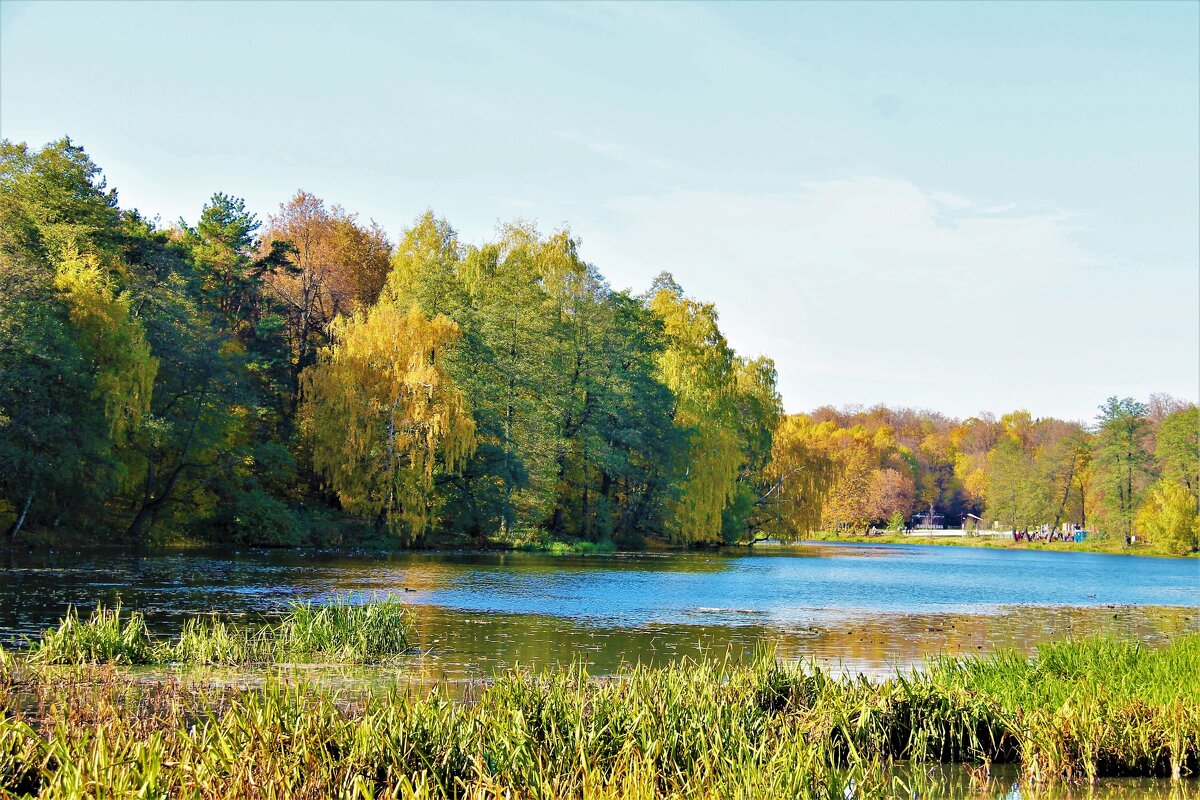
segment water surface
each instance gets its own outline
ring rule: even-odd
[[[13,558],[0,575],[0,635],[10,643],[50,626],[71,604],[86,606],[117,601],[145,612],[153,629],[167,634],[188,614],[214,611],[250,617],[278,609],[291,600],[320,600],[345,593],[362,599],[391,592],[413,606],[420,652],[406,668],[450,679],[480,677],[517,663],[537,667],[583,659],[597,672],[610,672],[624,662],[658,662],[686,655],[746,654],[766,645],[788,658],[814,658],[832,668],[877,673],[920,664],[936,653],[984,653],[1000,647],[1030,648],[1048,639],[1108,632],[1134,636],[1152,644],[1200,627],[1200,564],[1199,560],[906,545],[808,545],[713,553],[625,554],[579,557],[510,553],[411,553],[380,555],[252,551],[224,554],[179,552],[134,556],[52,554]]]

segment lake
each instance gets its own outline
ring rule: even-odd
[[[831,669],[879,674],[919,665],[937,653],[984,653],[1003,646],[1029,649],[1048,639],[1113,632],[1154,643],[1200,627],[1200,560],[934,546],[815,544],[722,552],[606,555],[581,557],[512,553],[430,553],[368,554],[243,551],[235,553],[169,552],[137,556],[51,554],[13,555],[0,573],[0,636],[10,645],[53,624],[69,606],[120,602],[145,613],[153,631],[171,633],[188,614],[215,611],[252,619],[295,600],[316,600],[346,594],[361,598],[392,593],[414,607],[419,648],[404,670],[428,679],[471,680],[520,663],[535,668],[582,659],[597,673],[612,672],[624,662],[652,662],[700,654],[741,656],[767,645],[786,658],[812,658]]]

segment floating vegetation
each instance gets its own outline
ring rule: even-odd
[[[43,796],[316,797],[752,797],[855,798],[927,796],[928,765],[962,762],[982,780],[994,763],[1016,763],[1023,783],[1035,788],[1114,775],[1195,776],[1200,742],[1200,636],[1191,634],[1157,650],[1105,638],[1043,647],[1033,659],[1009,653],[980,658],[944,658],[924,671],[880,682],[830,675],[811,665],[787,665],[765,656],[750,664],[727,660],[682,661],[662,668],[630,667],[614,679],[595,679],[579,667],[538,674],[516,670],[501,675],[469,703],[378,688],[350,696],[313,682],[291,683],[271,674],[257,688],[205,687],[167,680],[148,685],[125,681],[115,666],[46,669],[40,661],[7,658],[0,694],[0,792]],[[312,641],[335,647],[357,642],[314,632]],[[320,620],[310,630],[342,630],[345,623]]]
[[[35,664],[95,664],[144,665],[178,663],[191,664],[234,664],[271,663],[289,659],[318,657],[339,662],[376,663],[401,655],[408,649],[411,632],[410,613],[403,602],[390,597],[383,600],[364,604],[351,603],[348,598],[336,598],[328,604],[293,603],[278,620],[253,627],[232,625],[214,616],[199,616],[187,620],[178,639],[152,637],[140,612],[122,613],[121,607],[97,607],[88,618],[81,618],[72,606],[56,628],[48,629],[41,639],[31,643],[28,659]]]

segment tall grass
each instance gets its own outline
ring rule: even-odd
[[[123,615],[121,607],[97,607],[88,618],[81,618],[72,606],[56,628],[48,629],[40,639],[31,643],[29,659],[39,664],[166,664],[170,663],[215,664],[270,663],[293,658],[318,658],[357,663],[374,663],[405,653],[411,634],[410,614],[401,600],[390,598],[365,604],[352,604],[348,598],[336,598],[327,605],[294,602],[278,620],[254,627],[234,626],[214,616],[198,616],[186,621],[178,638],[152,637],[141,614],[134,612]]]
[[[16,663],[5,680],[36,701],[0,707],[0,794],[207,797],[580,797],[782,797],[823,798],[926,796],[931,784],[922,764],[966,761],[984,776],[991,762],[1015,761],[1029,786],[1108,775],[1195,775],[1200,747],[1200,636],[1192,634],[1158,651],[1107,639],[1043,647],[1033,659],[1006,652],[985,658],[947,658],[924,671],[873,684],[863,678],[833,677],[810,665],[785,665],[767,657],[749,665],[727,660],[684,661],[661,668],[632,667],[612,678],[594,679],[579,667],[543,673],[506,672],[469,703],[379,689],[348,697],[321,685],[268,679],[257,689],[206,689],[168,680],[148,688],[130,684],[114,669],[47,670],[38,663]],[[913,768],[896,770],[897,760],[907,760]]]
[[[393,599],[367,604],[351,604],[347,598],[336,598],[333,602],[319,605],[308,603],[293,604],[273,632],[273,636],[287,651],[297,653],[320,653],[337,660],[361,662],[371,662],[405,652],[411,635],[411,623],[403,602]]]
[[[143,615],[135,611],[123,617],[119,602],[114,608],[97,607],[90,617],[81,620],[75,607],[69,608],[57,627],[47,630],[32,649],[31,659],[45,663],[92,663],[141,664],[154,663],[156,659],[156,646],[147,628]]]

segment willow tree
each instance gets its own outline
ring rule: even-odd
[[[428,528],[436,506],[434,480],[436,471],[456,472],[475,448],[474,423],[461,391],[457,389],[445,368],[442,356],[459,338],[459,326],[444,316],[427,317],[417,308],[404,309],[386,297],[368,311],[337,319],[331,326],[332,344],[303,375],[301,419],[311,442],[314,466],[329,480],[344,507],[352,513],[375,519],[377,525],[411,542]]]
[[[764,472],[771,485],[760,502],[775,518],[773,534],[783,540],[795,539],[820,528],[828,495],[841,474],[841,465],[837,455],[837,426],[832,422],[815,423],[805,415],[791,415],[782,419],[774,434],[771,458]]]
[[[744,456],[739,438],[736,405],[735,356],[718,327],[715,306],[683,296],[678,286],[661,287],[651,299],[650,308],[662,322],[667,345],[658,358],[659,379],[674,393],[676,400],[674,423],[690,435],[682,469],[682,478],[668,508],[667,531],[673,540],[694,543],[715,543],[721,540],[722,512],[733,497]]]
[[[152,391],[158,367],[158,359],[152,356],[143,325],[132,313],[129,298],[115,290],[112,281],[95,256],[68,248],[59,261],[54,285],[65,296],[74,333],[82,351],[91,362],[94,383],[93,396],[102,404],[110,438],[114,444],[123,444],[128,434],[138,426],[149,411]]]

